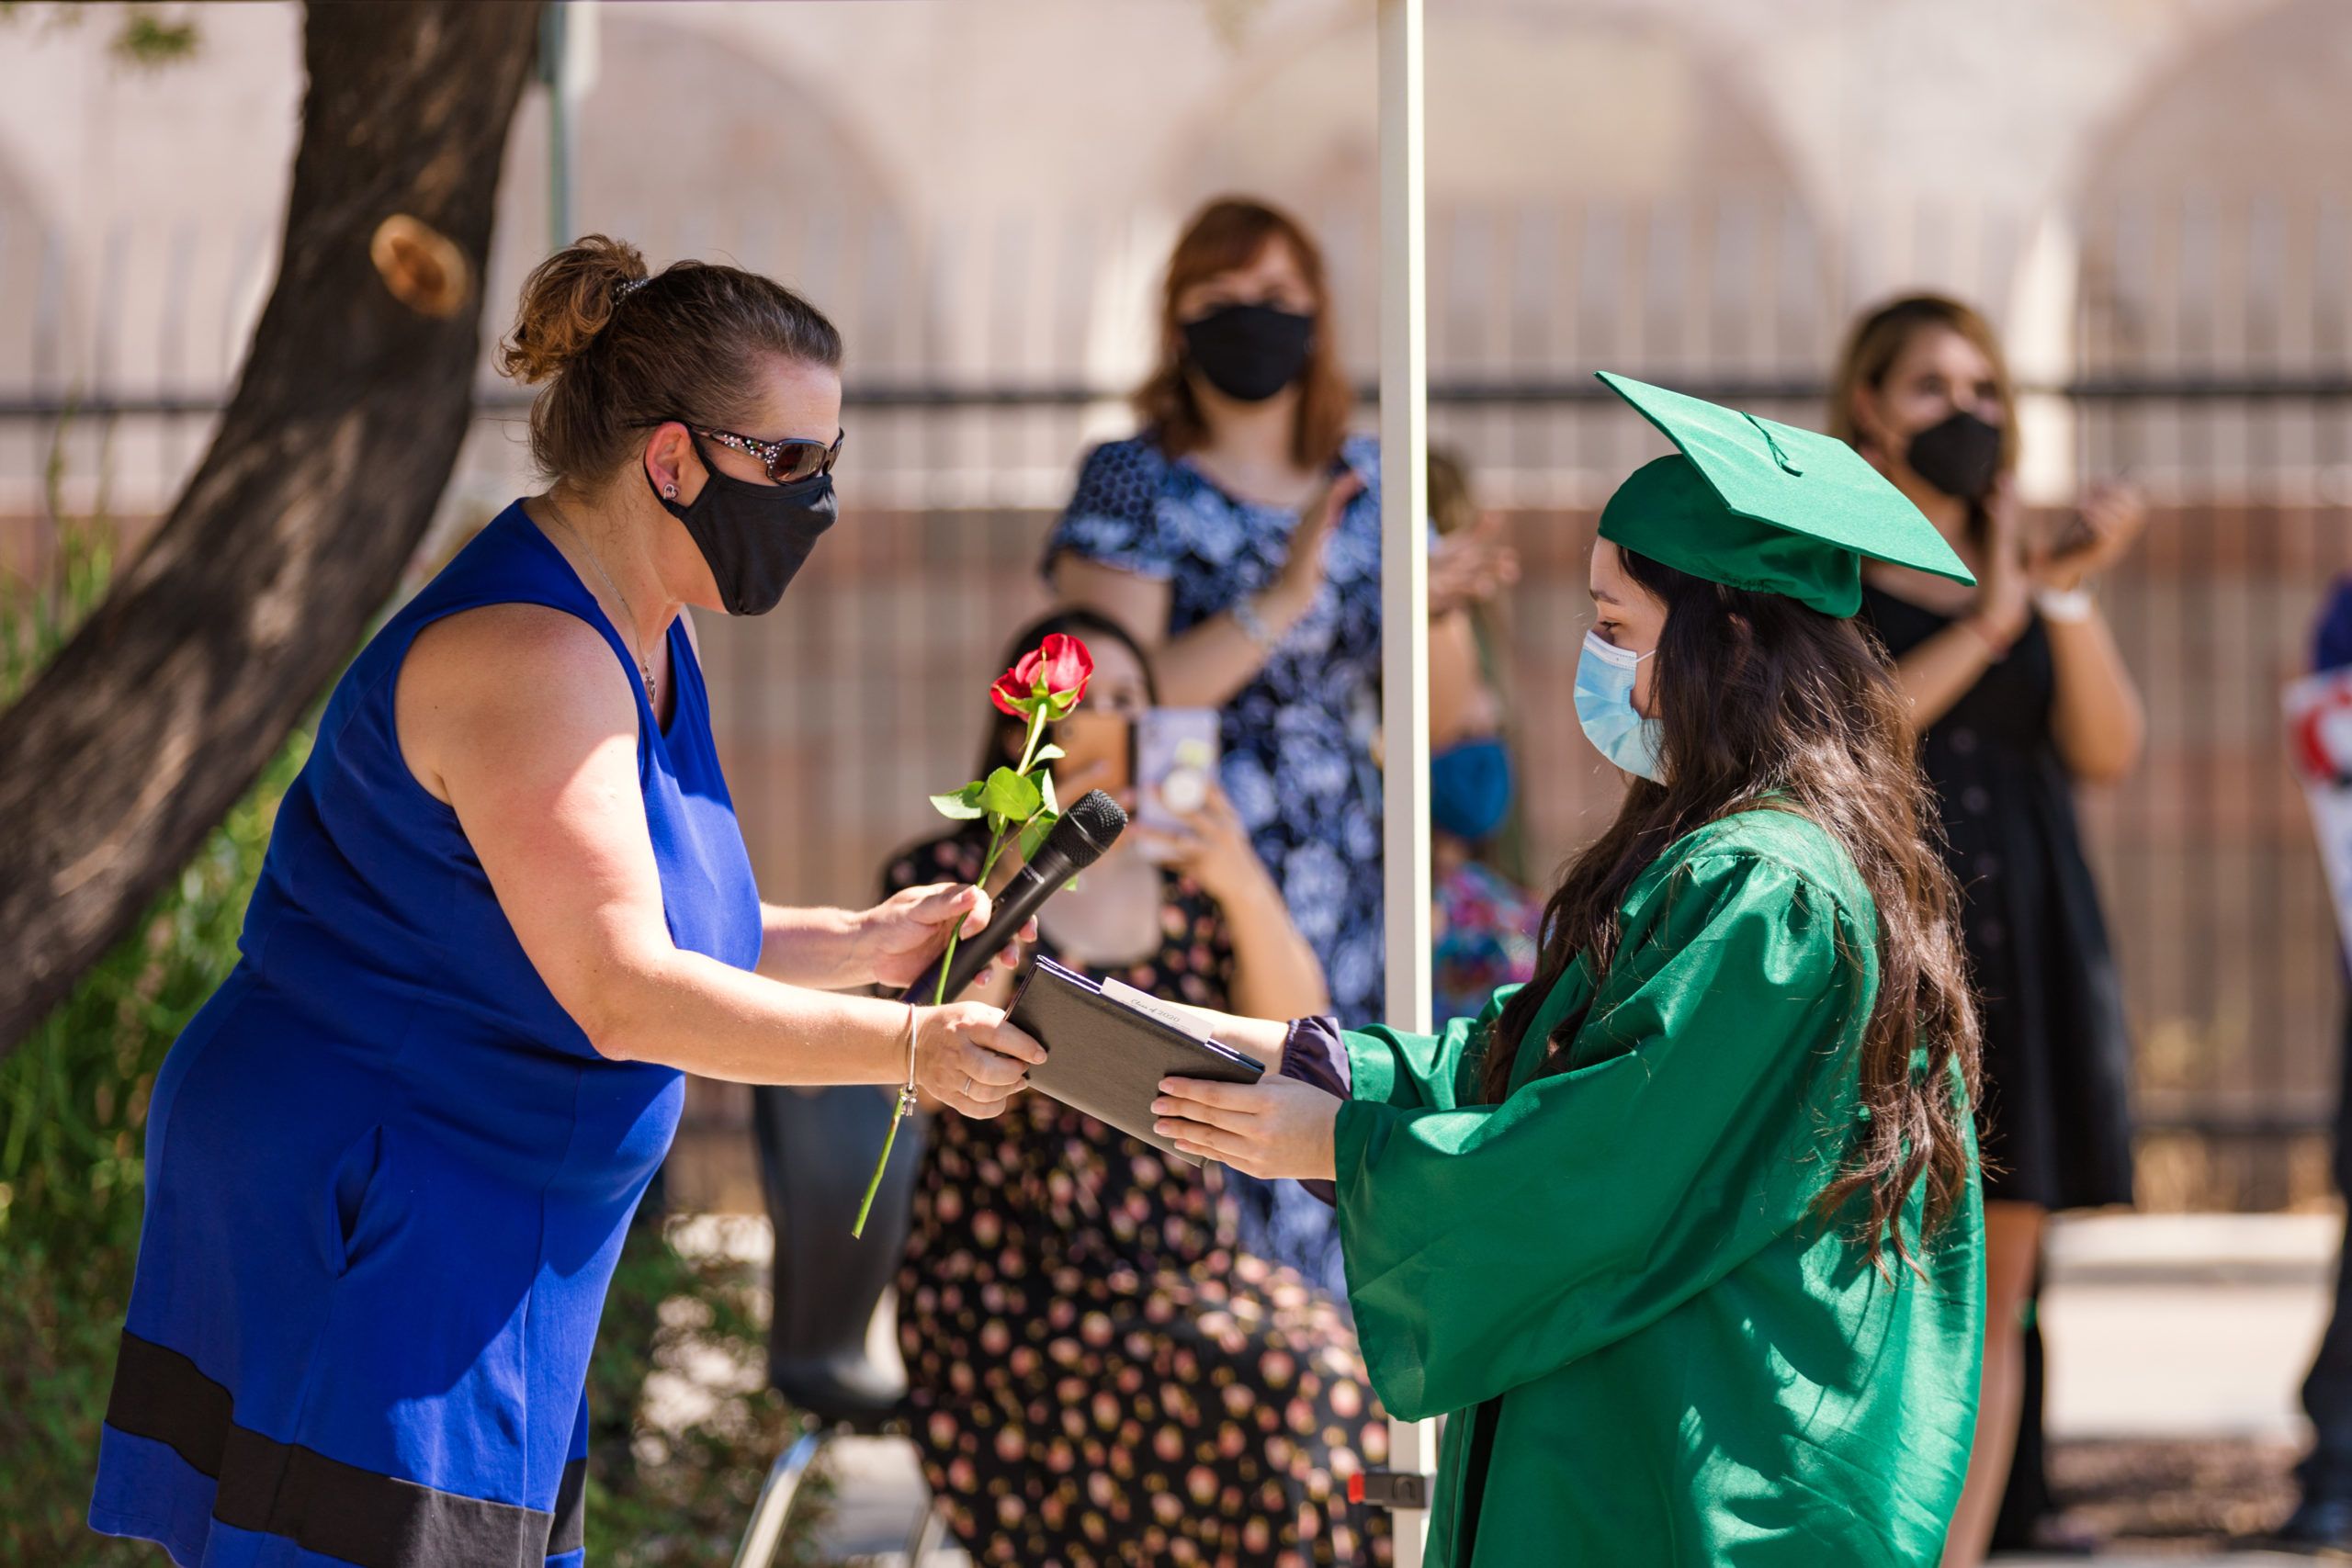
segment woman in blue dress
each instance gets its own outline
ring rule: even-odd
[[[1042,1052],[988,1006],[921,1009],[829,989],[910,982],[956,926],[976,930],[989,911],[975,893],[928,886],[862,913],[763,906],[719,770],[686,604],[751,615],[771,608],[835,511],[830,472],[840,447],[839,334],[813,307],[765,277],[686,262],[650,278],[634,249],[594,236],[548,260],[528,281],[503,367],[546,389],[531,417],[533,453],[553,485],[503,513],[372,639],[334,688],[307,765],[282,806],[233,972],[175,1044],[152,1091],[141,1251],[102,1444],[91,1521],[99,1531],[157,1540],[183,1568],[525,1568],[581,1562],[585,1365],[625,1224],[676,1126],[684,1071],[751,1082],[917,1083],[964,1113],[994,1115]]]
[[[1130,627],[1148,646],[1165,705],[1221,708],[1224,787],[1324,968],[1335,1012],[1343,1019],[1378,1020],[1384,1010],[1381,785],[1371,743],[1379,723],[1380,626],[1379,451],[1375,441],[1348,433],[1352,400],[1338,352],[1322,255],[1294,218],[1253,200],[1213,201],[1189,223],[1168,265],[1159,325],[1159,363],[1136,398],[1142,433],[1097,446],[1084,459],[1074,496],[1046,546],[1046,573],[1058,595]],[[1245,1245],[1343,1294],[1329,1211],[1295,1188],[1271,1188],[1238,1179]],[[1465,552],[1449,563],[1448,581],[1492,586],[1492,565]]]

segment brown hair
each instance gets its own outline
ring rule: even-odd
[[[1431,445],[1426,451],[1427,502],[1431,521],[1440,536],[1451,536],[1475,525],[1478,516],[1464,462],[1450,449]]]
[[[500,372],[525,384],[548,383],[534,402],[530,420],[532,457],[547,476],[585,484],[603,480],[627,459],[641,427],[673,419],[741,432],[758,418],[760,360],[768,356],[838,368],[843,353],[840,333],[823,314],[795,292],[763,276],[724,265],[680,260],[652,276],[635,246],[594,233],[543,260],[525,282],[514,328],[499,346]]]
[[[1292,445],[1292,459],[1304,468],[1322,468],[1338,457],[1354,401],[1338,358],[1325,265],[1320,250],[1295,219],[1271,206],[1246,198],[1226,197],[1212,201],[1190,221],[1170,256],[1162,291],[1158,366],[1132,398],[1134,407],[1159,447],[1172,457],[1198,449],[1208,438],[1206,424],[1186,373],[1177,305],[1180,296],[1206,278],[1251,264],[1271,242],[1279,241],[1290,249],[1315,299],[1313,335],[1300,385]]]
[[[1939,327],[1957,333],[1984,354],[1993,371],[1997,399],[2003,412],[2000,472],[2013,473],[2018,457],[2018,436],[2013,382],[1996,333],[1982,313],[1962,302],[1941,295],[1921,294],[1899,298],[1859,318],[1839,355],[1828,412],[1828,433],[1861,450],[1868,444],[1853,415],[1857,391],[1865,387],[1876,392],[1912,339],[1922,330]]]
[[[1881,653],[1853,620],[1832,617],[1780,595],[1726,588],[1621,549],[1627,574],[1668,606],[1654,664],[1666,783],[1634,780],[1613,823],[1569,864],[1544,913],[1538,971],[1498,1016],[1481,1071],[1485,1099],[1505,1099],[1518,1049],[1548,992],[1581,952],[1597,982],[1616,956],[1621,905],[1635,878],[1676,840],[1710,822],[1745,810],[1782,808],[1805,817],[1829,833],[1852,860],[1876,907],[1879,985],[1857,1063],[1859,1111],[1839,1168],[1815,1201],[1825,1219],[1866,1192],[1867,1258],[1883,1268],[1883,1239],[1892,1235],[1895,1259],[1917,1264],[1897,1220],[1916,1185],[1927,1181],[1926,1232],[1934,1232],[1955,1210],[1969,1188],[1966,1123],[1977,1088],[1979,1031],[1959,929],[1959,893],[1940,852],[1936,801],[1919,765],[1909,711]],[[1551,1071],[1568,1042],[1558,1033],[1545,1044]],[[1955,1063],[1967,1090],[1964,1100],[1951,1089]]]

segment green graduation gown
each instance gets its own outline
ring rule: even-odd
[[[1391,1413],[1409,1419],[1449,1414],[1432,1511],[1430,1562],[1442,1568],[1651,1568],[1706,1564],[1834,1568],[1936,1563],[1963,1477],[1974,1419],[1983,1313],[1982,1207],[1976,1190],[1921,1254],[1925,1280],[1894,1264],[1892,1283],[1863,1259],[1849,1222],[1824,1226],[1811,1204],[1838,1168],[1856,1113],[1858,1053],[1878,985],[1875,908],[1847,854],[1806,818],[1766,809],[1722,819],[1679,840],[1635,881],[1623,905],[1620,953],[1597,992],[1581,960],[1555,985],[1521,1048],[1505,1102],[1476,1104],[1482,1050],[1509,990],[1435,1038],[1376,1030],[1345,1034],[1353,1089],[1336,1123],[1337,1204],[1350,1293],[1373,1384]],[[1537,1077],[1544,1036],[1581,1012],[1565,1070]],[[1901,1222],[1916,1245],[1925,1196],[1915,1191]]]

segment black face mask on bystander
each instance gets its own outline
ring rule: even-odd
[[[1942,493],[1960,500],[1979,501],[1988,494],[2000,469],[2002,429],[1964,409],[1911,436],[1904,458],[1914,473]]]
[[[789,485],[761,485],[734,478],[715,467],[699,436],[690,436],[707,473],[703,487],[692,503],[682,503],[655,490],[656,500],[685,526],[710,570],[728,615],[758,615],[774,609],[820,537],[837,521],[838,504],[829,472]]]
[[[1313,338],[1314,318],[1263,304],[1225,305],[1181,326],[1186,356],[1215,389],[1227,397],[1242,402],[1262,402],[1296,380],[1303,371]]]

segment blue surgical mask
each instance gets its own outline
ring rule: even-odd
[[[1483,841],[1501,828],[1514,793],[1510,754],[1498,737],[1487,736],[1463,740],[1434,755],[1430,766],[1430,810],[1433,826],[1447,833],[1474,843]]]
[[[1634,654],[1603,640],[1597,633],[1587,633],[1577,669],[1574,695],[1580,724],[1591,743],[1615,766],[1655,783],[1662,779],[1659,720],[1640,715],[1632,700],[1637,667],[1650,654]]]

